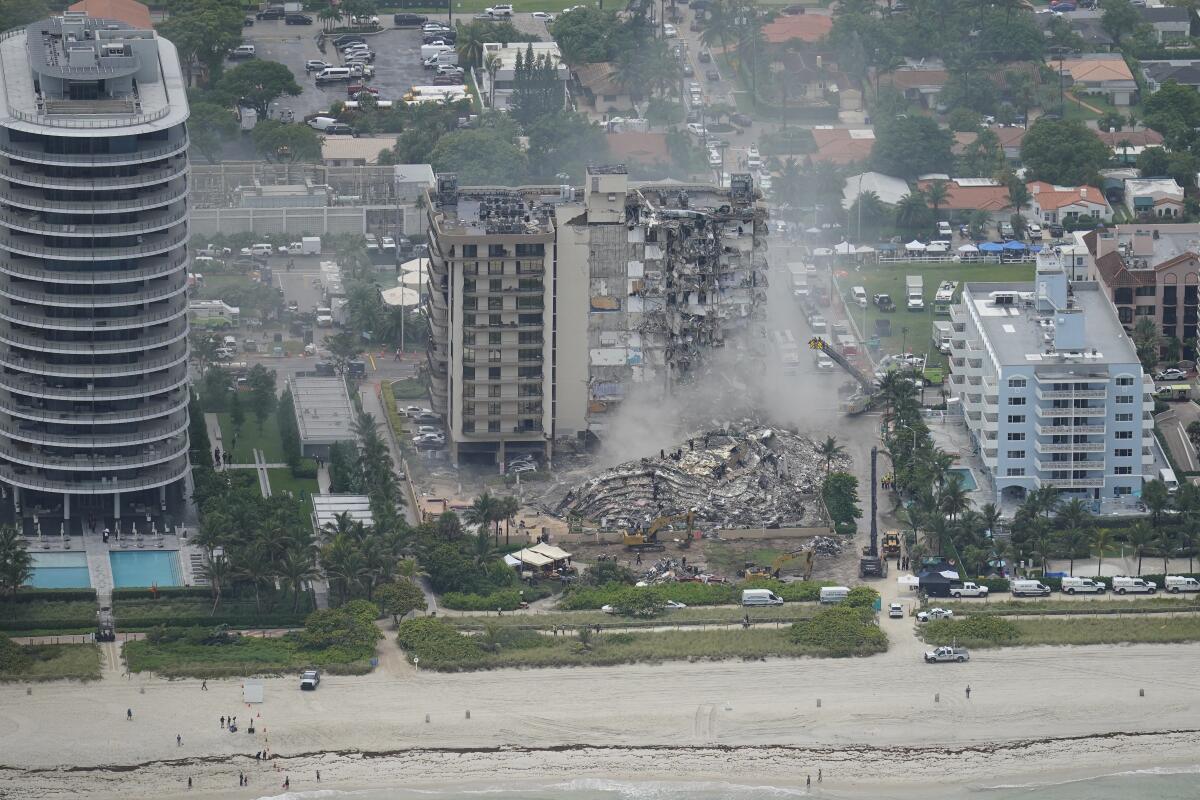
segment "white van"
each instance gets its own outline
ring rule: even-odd
[[[255,256],[271,256],[274,252],[274,247],[269,243],[255,243],[248,248],[248,254]]]
[[[323,131],[332,125],[337,124],[338,120],[332,117],[324,116],[318,116],[310,120],[306,123],[312,128],[316,130]]]
[[[1050,596],[1051,588],[1036,580],[1026,579],[1017,579],[1010,582],[1010,591],[1013,596]]]
[[[1061,590],[1067,594],[1084,593],[1089,593],[1104,594],[1107,588],[1103,581],[1094,580],[1089,578],[1075,577],[1063,577],[1061,580]]]
[[[1125,594],[1128,592],[1154,594],[1157,590],[1157,584],[1152,581],[1138,577],[1118,576],[1112,580],[1113,590],[1118,594]]]
[[[742,595],[742,606],[760,606],[764,605],[769,606],[781,605],[784,603],[783,599],[769,590],[765,589],[744,589]]]
[[[853,286],[851,289],[852,295],[855,303],[861,307],[865,308],[868,303],[867,293],[864,286]]]
[[[843,586],[830,586],[821,588],[819,598],[821,604],[833,604],[840,603],[847,599],[850,589]]]
[[[323,83],[343,81],[349,81],[351,78],[351,70],[346,67],[331,67],[325,69],[316,76],[315,81],[317,84]]]
[[[1165,579],[1165,587],[1168,592],[1173,593],[1192,591],[1200,592],[1200,582],[1191,577],[1179,576],[1172,576],[1168,575]]]
[[[1173,469],[1169,468],[1161,468],[1159,476],[1160,480],[1166,485],[1169,493],[1174,494],[1178,489],[1179,484]]]
[[[453,46],[445,44],[438,45],[430,44],[428,45],[422,45],[420,51],[420,56],[423,61],[435,57],[442,53],[454,50]]]
[[[948,239],[952,237],[952,230],[949,222],[944,220],[937,223],[937,231],[939,236]]]

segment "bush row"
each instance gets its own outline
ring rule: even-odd
[[[834,584],[821,581],[806,581],[786,582],[770,579],[756,579],[737,584],[699,583],[683,582],[643,588],[663,595],[663,600],[671,600],[693,606],[740,604],[743,589],[769,589],[788,602],[814,602],[819,600],[820,588]],[[582,610],[595,609],[613,603],[631,589],[638,592],[639,588],[619,583],[608,583],[600,587],[578,586],[571,589],[559,603],[559,608],[565,610]]]
[[[48,601],[89,601],[94,602],[96,598],[96,590],[89,588],[67,589],[51,589],[25,588],[20,590],[12,597],[8,598],[6,602],[24,603]]]
[[[864,656],[887,651],[887,637],[874,621],[874,614],[870,608],[858,608],[846,605],[839,605],[822,610],[813,619],[793,623],[790,632],[790,639],[795,643],[821,649],[829,656],[836,657]]]
[[[971,616],[964,619],[935,620],[921,626],[921,637],[928,643],[932,645],[956,644],[968,647],[983,647],[1014,643],[1019,638],[1020,630],[1014,621],[999,616]]]
[[[181,586],[177,587],[158,587],[157,596],[161,598],[182,597],[200,597],[211,598],[213,592],[207,587],[194,587]],[[112,593],[114,602],[129,599],[145,599],[154,597],[149,587],[137,587],[133,588],[115,588]]]
[[[497,609],[508,611],[519,609],[521,601],[530,602],[549,596],[551,592],[549,588],[541,585],[526,587],[522,589],[513,588],[500,590],[486,594],[448,592],[441,596],[441,605],[453,610],[472,611],[493,611]]]

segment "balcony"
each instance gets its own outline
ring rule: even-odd
[[[92,449],[99,447],[117,447],[132,446],[167,439],[184,433],[188,427],[187,415],[179,414],[170,418],[166,424],[119,433],[104,433],[81,432],[77,434],[50,433],[42,430],[42,426],[25,423],[0,422],[0,436],[36,444]]]
[[[546,290],[544,286],[535,288],[521,287],[507,287],[497,290],[493,290],[477,283],[474,289],[469,289],[464,286],[463,293],[466,296],[511,295],[543,295]]]
[[[88,365],[50,363],[43,360],[18,356],[10,352],[0,350],[0,365],[22,372],[43,375],[88,378],[112,378],[144,374],[148,372],[169,367],[186,362],[188,355],[188,348],[185,342],[168,349],[167,353],[150,358],[126,362]]]
[[[463,345],[467,347],[474,347],[478,350],[497,349],[517,349],[526,348],[530,349],[543,347],[545,342],[528,342],[504,341],[499,343],[478,343],[473,345],[467,344]]]
[[[1103,488],[1104,482],[1104,478],[1070,479],[1048,479],[1036,478],[1038,485],[1042,487],[1046,487],[1058,489],[1084,489]]]
[[[173,233],[149,235],[140,244],[115,247],[47,247],[26,239],[0,233],[0,249],[33,257],[81,261],[112,260],[160,254],[185,244],[190,236],[185,223],[182,230]]]
[[[1090,452],[1103,452],[1105,448],[1104,442],[1066,443],[1043,443],[1039,441],[1035,443],[1035,450],[1040,453],[1050,454],[1057,453]]]
[[[0,480],[23,489],[72,494],[111,494],[115,492],[128,492],[165,486],[183,478],[190,468],[187,457],[182,457],[166,464],[144,468],[139,475],[122,478],[93,475],[90,479],[68,480],[45,478],[37,471],[26,467],[4,464],[0,466]]]
[[[166,143],[154,143],[126,153],[80,154],[67,154],[49,153],[41,149],[8,142],[0,142],[0,152],[28,162],[47,164],[85,167],[90,166],[113,166],[126,165],[158,160],[184,152],[190,144],[185,137],[178,141]]]
[[[86,471],[98,471],[131,469],[170,461],[187,452],[188,439],[185,434],[141,447],[140,452],[129,454],[78,453],[70,456],[43,453],[37,450],[18,447],[0,437],[0,455],[13,462],[39,468]]]
[[[160,347],[187,338],[187,326],[184,322],[172,325],[167,325],[165,330],[160,330],[136,338],[94,341],[75,341],[51,339],[14,332],[10,326],[0,326],[0,342],[25,349],[48,353],[78,354],[82,355],[101,354],[133,353]]]
[[[145,402],[133,408],[111,411],[97,411],[87,403],[77,403],[74,410],[64,410],[57,408],[41,408],[33,405],[16,403],[13,399],[0,396],[0,411],[11,416],[40,422],[70,425],[116,424],[140,422],[183,411],[188,406],[188,395],[183,392],[176,392],[165,399]]]
[[[9,205],[38,211],[82,213],[86,214],[127,212],[167,205],[185,198],[189,192],[187,182],[182,180],[167,189],[144,194],[134,198],[119,200],[104,200],[82,197],[72,200],[49,200],[39,195],[38,191],[10,186],[5,189],[0,189],[0,200]]]
[[[463,357],[463,364],[481,367],[512,366],[530,366],[543,363],[544,358],[540,354],[535,358],[522,358],[518,359],[513,353],[509,352],[503,354],[500,360],[492,360],[485,356],[476,356],[472,358]]]
[[[97,271],[64,269],[44,269],[39,261],[17,261],[0,259],[0,273],[32,280],[75,285],[85,287],[97,284],[124,283],[153,279],[184,269],[190,259],[185,249],[181,249],[164,257],[139,261],[140,267],[120,270]]]
[[[166,322],[185,316],[187,312],[186,302],[174,302],[165,307],[147,313],[116,317],[63,317],[27,313],[0,302],[0,319],[15,323],[50,329],[67,330],[107,331],[141,328],[152,324]]]
[[[1093,389],[1083,390],[1042,390],[1039,385],[1035,390],[1037,397],[1044,400],[1101,400],[1106,399],[1108,394],[1106,390],[1102,389],[1097,390]]]
[[[82,290],[77,293],[50,293],[29,288],[27,284],[16,282],[10,279],[0,279],[0,296],[29,303],[51,306],[86,308],[138,305],[154,300],[167,298],[182,294],[187,291],[187,281],[186,274],[177,272],[160,285],[145,287],[137,292],[92,294]]]
[[[1050,407],[1038,405],[1036,409],[1036,415],[1043,418],[1104,417],[1108,415],[1108,408],[1104,406],[1098,406],[1085,408],[1075,407]]]
[[[1048,461],[1039,459],[1035,461],[1039,471],[1048,472],[1069,470],[1092,471],[1103,471],[1105,468],[1105,460],[1079,461]]]
[[[185,370],[177,370],[175,374],[152,380],[145,380],[131,386],[87,388],[66,385],[61,381],[46,381],[19,375],[0,373],[0,388],[23,395],[49,400],[64,400],[74,402],[102,400],[108,401],[146,397],[178,388],[190,382]]]
[[[83,237],[135,235],[163,229],[169,227],[183,219],[187,213],[186,208],[173,209],[147,215],[135,222],[115,224],[72,224],[50,223],[43,221],[39,213],[19,213],[11,211],[0,211],[0,224],[11,230],[18,230],[36,234],[66,237]]]
[[[1035,426],[1036,432],[1040,435],[1065,435],[1103,434],[1105,431],[1105,425],[1044,425],[1038,422]]]
[[[38,171],[26,169],[12,165],[0,166],[0,177],[18,184],[44,188],[58,188],[68,190],[106,192],[116,189],[134,188],[162,183],[188,174],[189,168],[186,159],[181,159],[168,166],[144,171],[133,175],[80,177],[48,176]]]

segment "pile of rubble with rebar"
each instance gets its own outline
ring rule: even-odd
[[[695,512],[695,520],[716,528],[754,528],[807,527],[824,524],[820,490],[827,464],[812,440],[786,429],[747,425],[744,429],[727,428],[700,433],[681,443],[676,449],[610,468],[576,486],[548,510],[565,517],[579,517],[600,523],[602,527],[634,529],[659,516]],[[836,456],[829,466],[835,470],[847,468],[849,461],[845,456]]]

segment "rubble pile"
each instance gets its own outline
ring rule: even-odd
[[[751,427],[743,430],[725,429],[701,433],[682,443],[675,450],[612,467],[574,487],[551,510],[558,515],[583,517],[609,527],[634,528],[661,515],[683,514],[694,508],[697,522],[707,522],[718,527],[782,527],[815,525],[820,523],[819,491],[825,467],[813,440],[781,428]],[[833,469],[846,468],[849,459],[841,456],[833,462]]]
[[[842,541],[836,538],[821,536],[817,536],[810,539],[805,545],[805,549],[810,549],[814,551],[816,555],[827,556],[837,556],[841,554],[843,550],[843,545]]]

